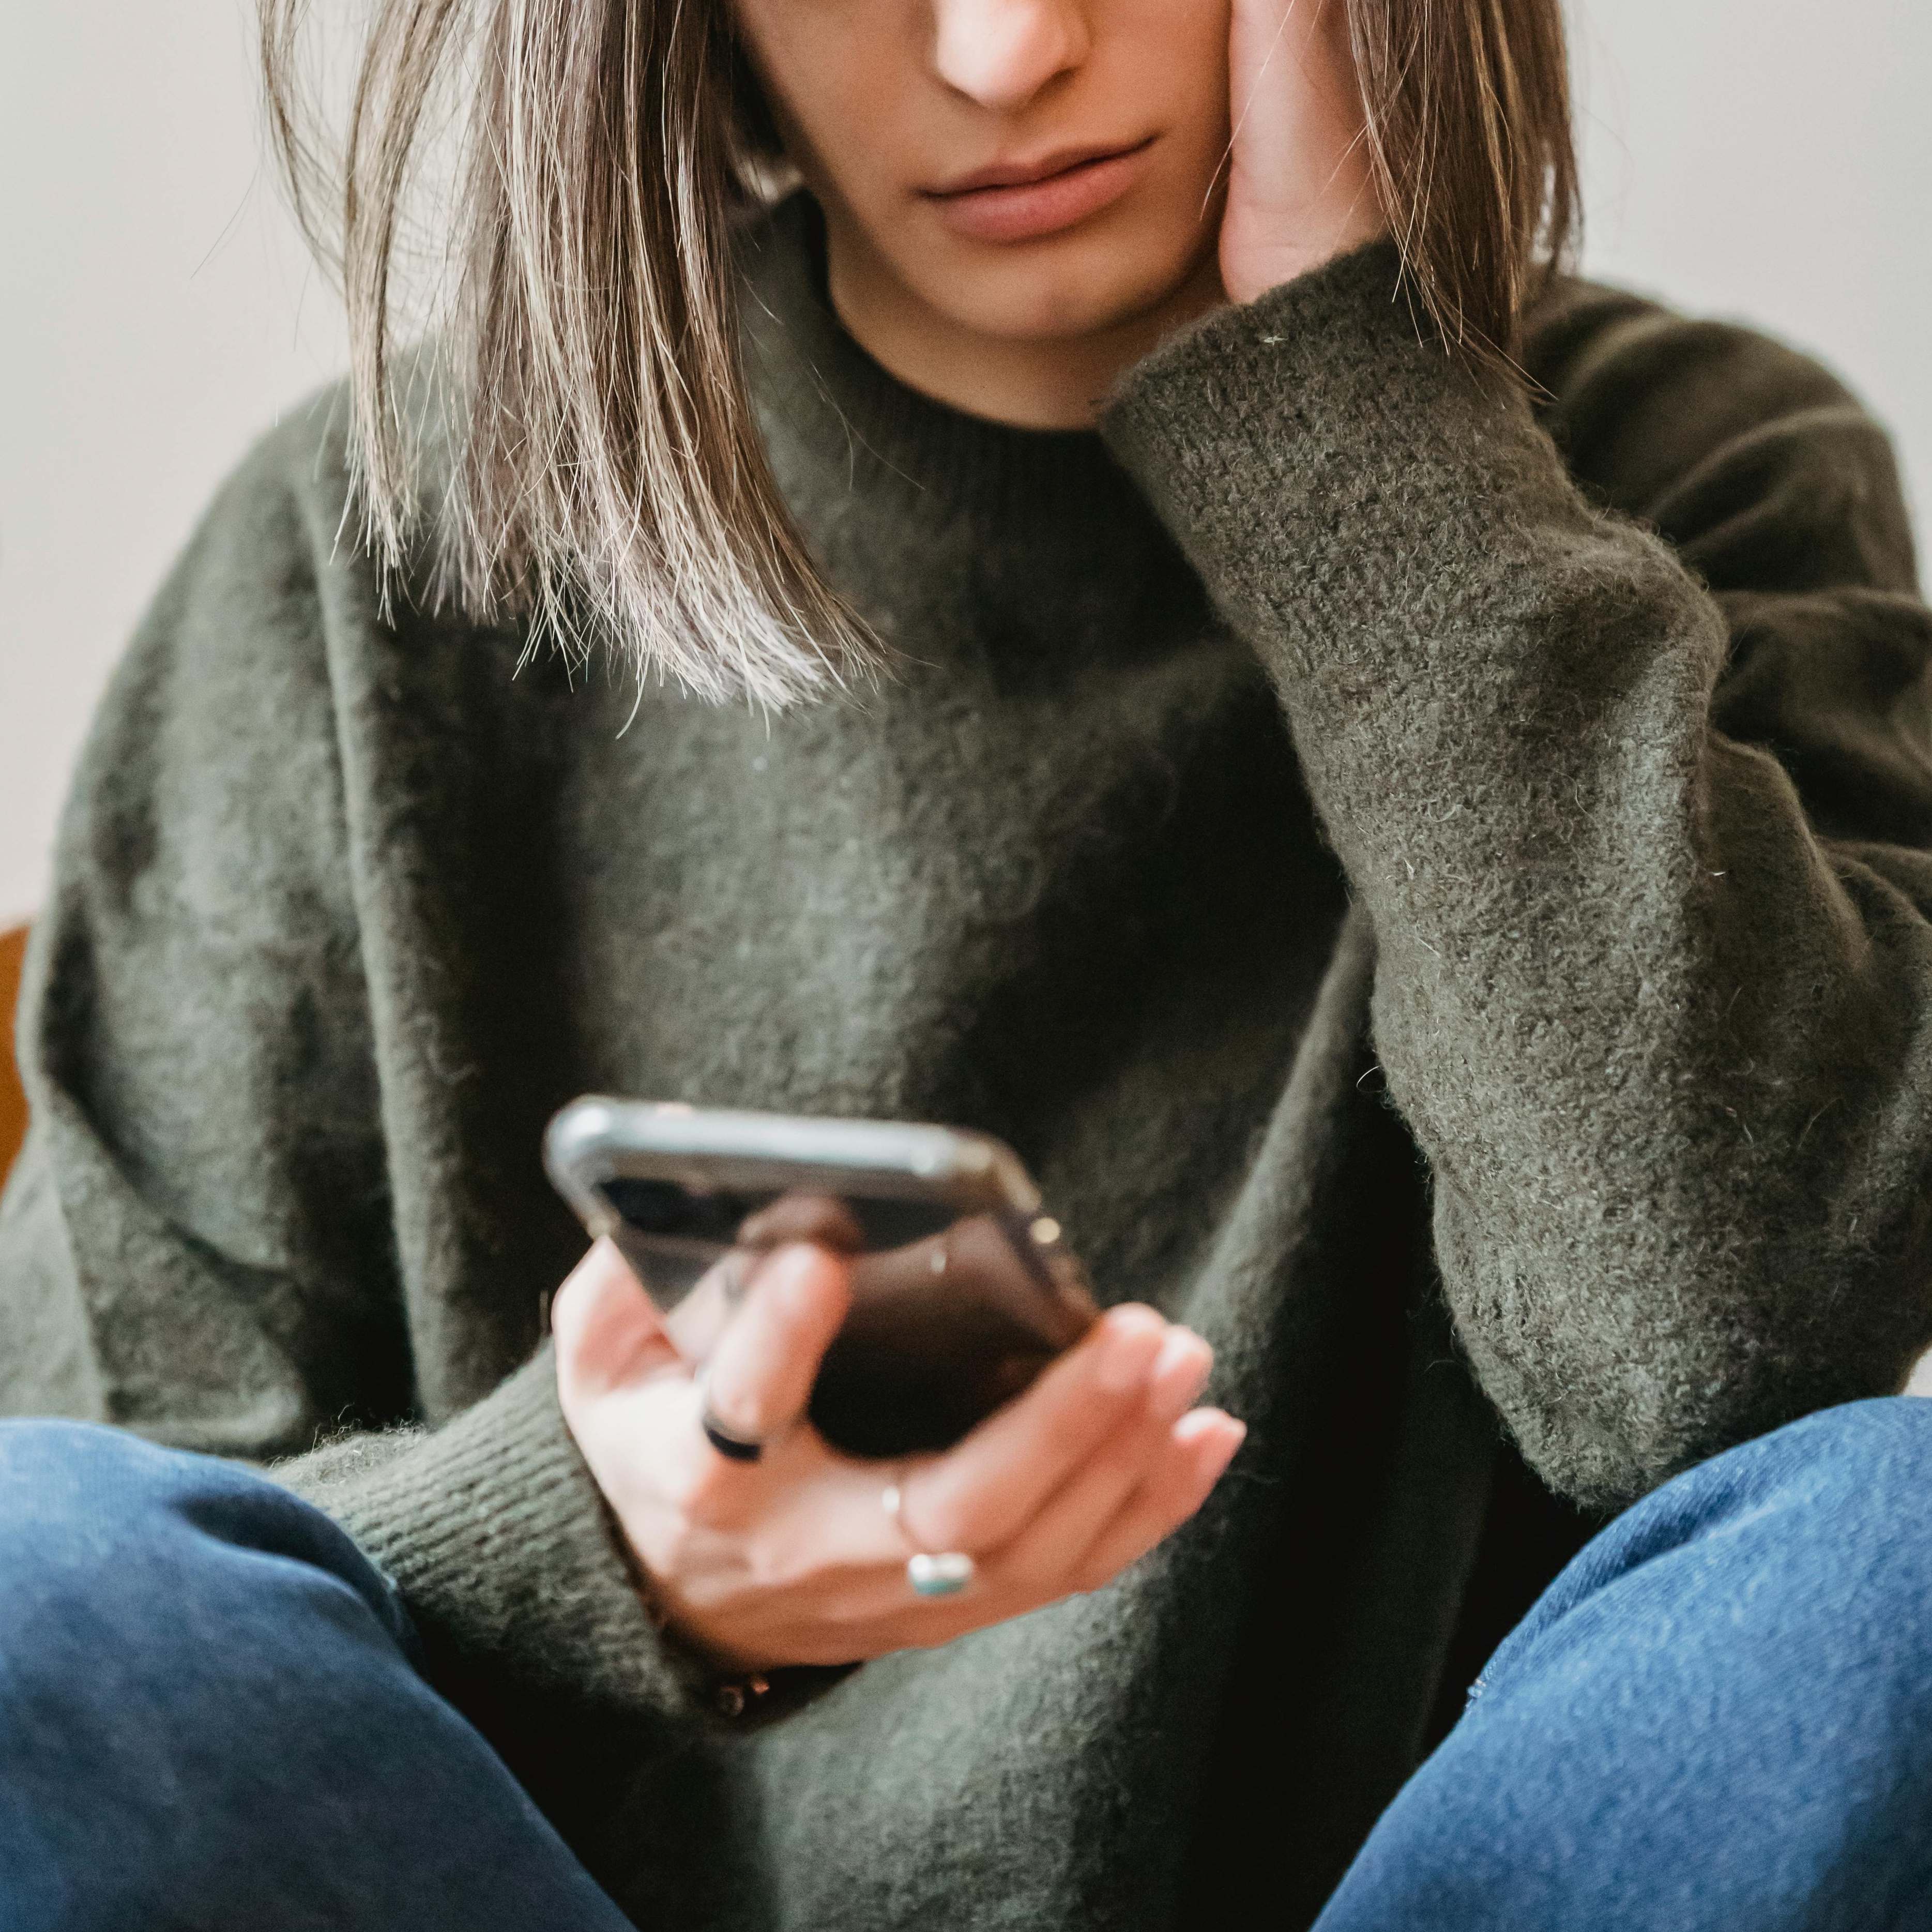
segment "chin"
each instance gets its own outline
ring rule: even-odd
[[[930,304],[964,328],[1009,340],[1065,340],[1128,326],[1172,299],[1196,274],[1210,240],[1191,219],[1184,231],[1124,232],[1111,224],[1018,247],[961,246],[944,251],[954,259],[935,262],[920,293]]]

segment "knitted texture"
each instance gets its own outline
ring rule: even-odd
[[[428,1648],[470,1674],[514,1673],[526,1680],[525,1688],[610,1711],[662,1708],[679,1715],[696,1709],[710,1688],[702,1670],[660,1645],[618,1548],[616,1532],[559,1413],[554,1365],[548,1349],[440,1430],[354,1433],[277,1469],[278,1478],[334,1514],[400,1588]],[[529,1642],[534,1630],[546,1634],[541,1648]]]
[[[1419,352],[1385,246],[1170,345],[1138,375],[1112,422],[1114,439],[1276,683],[1324,822],[1382,941],[1374,1030],[1391,1092],[1432,1166],[1438,1256],[1460,1335],[1484,1383],[1546,1477],[1588,1501],[1620,1505],[1689,1464],[1808,1408],[1898,1386],[1927,1325],[1932,1093],[1924,1088],[1927,862],[1818,838],[1777,759],[1712,731],[1711,710],[1731,641],[1723,610],[1663,541],[1580,499],[1518,390],[1481,387],[1448,359]],[[1749,547],[1762,588],[1804,592],[1848,631],[1880,617],[1882,684],[1909,700],[1879,736],[1923,784],[1924,619],[1904,544],[1886,530],[1881,581],[1838,584],[1836,566],[1751,504],[1705,560],[1708,570]],[[1731,500],[1763,447],[1724,452],[1685,486]],[[1870,424],[1842,402],[1804,426],[1816,444],[1868,442]]]
[[[841,330],[826,298],[820,225],[802,196],[746,232],[746,362],[774,471],[816,555],[895,653],[892,674],[838,700],[771,719],[521,658],[526,640],[404,602],[386,622],[369,566],[340,538],[346,484],[339,394],[289,418],[225,488],[142,626],[102,707],[75,784],[20,1018],[34,1124],[0,1214],[0,1412],[88,1414],[182,1445],[264,1461],[335,1513],[399,1582],[436,1684],[472,1717],[637,1922],[727,1928],[1159,1928],[1249,1914],[1256,1886],[1306,1924],[1499,1630],[1538,1510],[1555,1545],[1583,1525],[1534,1495],[1498,1425],[1573,1492],[1616,1501],[1724,1443],[1836,1397],[1894,1388],[1932,1326],[1921,1251],[1932,1091],[1928,627],[1886,441],[1832,378],[1777,344],[1566,281],[1531,318],[1525,388],[1475,385],[1416,335],[1387,251],[1370,250],[1192,329],[1130,374],[1099,434],[1025,432],[961,416],[894,382]],[[1251,1425],[1240,1460],[1196,1522],[1111,1588],[946,1647],[869,1664],[751,1730],[718,1722],[652,1626],[554,1402],[538,1311],[583,1245],[538,1161],[547,1115],[586,1089],[720,1105],[956,1121],[1012,1142],[1110,1298],[1144,1298],[1201,1328],[1218,1351],[1213,1394]]]

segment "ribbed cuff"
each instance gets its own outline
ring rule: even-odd
[[[1377,440],[1377,426],[1390,416],[1413,417],[1417,382],[1448,364],[1441,347],[1426,346],[1400,284],[1401,259],[1393,242],[1375,242],[1244,304],[1221,307],[1178,332],[1126,373],[1109,399],[1099,424],[1104,440],[1142,488],[1193,525],[1231,505],[1247,487],[1268,478],[1311,491],[1314,473]]]
[[[1420,320],[1401,285],[1399,253],[1386,241],[1352,253],[1245,304],[1220,309],[1178,334],[1128,373],[1101,419],[1102,436],[1204,578],[1218,604],[1282,680],[1346,715],[1391,667],[1382,661],[1373,680],[1349,676],[1415,628],[1408,617],[1468,571],[1471,560],[1508,550],[1518,538],[1526,502],[1544,512],[1570,494],[1554,450],[1536,429],[1522,385],[1508,376],[1474,374]]]
[[[484,1400],[434,1432],[350,1438],[272,1472],[340,1521],[373,1561],[393,1578],[432,1653],[446,1647],[462,1658],[466,1669],[616,1711],[694,1718],[712,1711],[712,1684],[702,1668],[664,1639],[649,1616],[615,1525],[563,1420],[556,1396],[553,1355],[548,1346]]]

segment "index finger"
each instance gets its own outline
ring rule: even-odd
[[[850,1259],[815,1244],[798,1243],[779,1248],[758,1269],[744,1302],[718,1342],[707,1368],[706,1396],[712,1418],[732,1436],[748,1443],[764,1443],[794,1425],[804,1414],[824,1354],[844,1320],[850,1302]]]

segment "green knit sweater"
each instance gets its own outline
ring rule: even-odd
[[[1886,441],[1828,375],[1762,338],[1563,282],[1532,318],[1525,386],[1476,383],[1418,338],[1384,247],[1205,320],[1131,372],[1096,434],[1024,432],[957,414],[895,383],[840,330],[826,304],[814,211],[801,197],[747,235],[747,363],[776,475],[818,556],[898,656],[878,689],[771,719],[520,657],[522,638],[412,610],[386,624],[369,566],[340,539],[346,482],[339,398],[286,424],[227,485],[142,626],[99,715],[67,817],[21,1022],[34,1126],[0,1219],[0,1411],[97,1416],[170,1443],[265,1461],[339,1516],[406,1593],[438,1684],[481,1724],[611,1893],[644,1928],[1150,1928],[1210,1923],[1256,1880],[1304,1923],[1465,1682],[1533,1510],[1497,1421],[1550,1484],[1600,1507],[1817,1405],[1894,1388],[1932,1334],[1932,784],[1926,613]],[[938,1119],[992,1130],[1018,1148],[1108,1296],[1152,1300],[1216,1345],[1214,1396],[1252,1425],[1243,1456],[1196,1522],[1112,1587],[954,1644],[800,1686],[758,1726],[729,1725],[647,1620],[556,1407],[538,1308],[581,1246],[537,1159],[548,1112],[584,1089],[802,1112]]]

